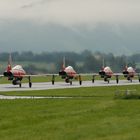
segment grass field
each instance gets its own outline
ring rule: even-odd
[[[116,90],[127,90],[125,89],[133,90],[135,89],[139,95],[140,89],[139,85],[134,86],[125,86],[103,87],[86,88],[70,89],[66,89],[39,91],[15,92],[0,92],[0,94],[7,95],[19,95],[58,96],[72,96],[76,98],[68,99],[28,99],[4,100],[0,100],[0,139],[5,140],[43,140],[113,140],[138,140],[140,136],[139,130],[140,128],[140,110],[139,112],[140,104],[140,100],[135,98],[129,99],[125,99],[115,98],[114,94]]]

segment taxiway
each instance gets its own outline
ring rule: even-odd
[[[80,84],[79,86],[79,82],[75,81],[74,80],[72,85],[68,84],[70,83],[60,82],[55,82],[54,86],[53,84],[52,86],[51,82],[36,83],[32,83],[32,88],[29,88],[28,83],[22,83],[22,87],[20,89],[19,86],[15,86],[11,84],[0,84],[0,92],[15,91],[23,91],[38,90],[42,90],[57,89],[74,88],[87,87],[91,87],[108,86],[113,86],[130,85],[134,85],[139,84],[138,80],[133,80],[133,82],[132,83],[126,80],[120,80],[118,84],[117,84],[115,80],[111,80],[109,84],[101,80],[96,80],[95,83],[93,83],[90,81],[83,81],[81,86]]]

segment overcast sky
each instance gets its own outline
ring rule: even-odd
[[[18,20],[22,21],[22,20],[34,22],[43,24],[50,23],[61,24],[67,26],[83,24],[86,25],[91,25],[96,24],[102,22],[110,23],[125,24],[139,24],[140,22],[140,0],[0,0],[0,19],[3,20]]]
[[[42,51],[51,50],[49,51],[60,50],[68,50],[75,51],[77,48],[77,51],[87,49],[91,49],[102,50],[108,47],[108,51],[112,48],[112,51],[119,46],[123,49],[124,53],[126,52],[139,51],[140,41],[139,37],[140,35],[139,25],[140,23],[140,0],[0,0],[0,51],[18,51],[23,50]],[[131,49],[133,44],[133,50]],[[135,46],[138,49],[134,49]],[[120,50],[117,51],[120,52]]]

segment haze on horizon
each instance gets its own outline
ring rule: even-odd
[[[87,49],[94,51],[110,52],[120,54],[131,54],[140,51],[140,38],[139,40],[140,32],[139,28],[140,20],[140,1],[138,0],[85,0],[21,0],[5,0],[0,2],[0,10],[1,8],[0,17],[0,51],[25,51],[30,50],[35,52],[52,51],[74,51],[78,52]]]

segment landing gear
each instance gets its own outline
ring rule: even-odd
[[[138,75],[138,79],[140,83],[140,75]]]
[[[55,75],[52,75],[52,85],[54,85],[55,79]]]
[[[19,85],[20,89],[21,87],[21,82]]]
[[[132,77],[127,77],[127,80],[131,82],[132,84]]]
[[[108,78],[104,78],[104,81],[109,83],[110,82]]]
[[[54,85],[54,81],[52,81],[52,85]]]
[[[70,85],[72,85],[72,80],[70,80]]]
[[[70,83],[71,86],[72,84],[72,78],[67,77],[65,80],[66,83]]]
[[[93,84],[95,80],[95,76],[93,75],[92,82]]]
[[[116,75],[116,81],[117,85],[119,82],[119,78],[118,77],[120,76]]]
[[[82,82],[81,75],[79,75],[79,84],[82,85]]]
[[[32,83],[30,81],[29,83],[29,87],[31,88],[32,87]]]
[[[22,78],[15,78],[12,82],[13,85],[19,85],[20,89],[22,85],[21,82]]]
[[[28,77],[29,81],[29,88],[33,87],[32,86],[31,77],[30,76]]]

